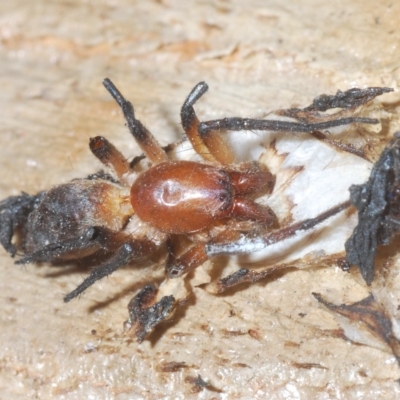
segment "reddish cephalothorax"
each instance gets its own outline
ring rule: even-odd
[[[20,264],[73,258],[78,259],[101,252],[106,254],[105,260],[74,290],[64,297],[67,303],[97,281],[129,263],[151,258],[166,244],[166,279],[183,277],[216,254],[215,248],[222,244],[225,253],[249,252],[294,235],[297,231],[309,229],[348,206],[347,202],[335,207],[316,217],[280,229],[272,209],[254,202],[253,197],[272,192],[276,177],[255,162],[236,164],[234,154],[219,133],[225,130],[268,130],[298,132],[310,132],[353,123],[379,123],[374,119],[350,117],[338,119],[326,117],[319,123],[304,123],[304,112],[299,122],[229,118],[199,123],[192,105],[209,89],[204,82],[199,83],[188,96],[181,109],[182,126],[194,149],[203,161],[179,161],[170,159],[167,152],[173,145],[162,148],[152,134],[136,119],[132,105],[122,95],[110,80],[106,79],[104,85],[122,109],[128,128],[152,166],[140,173],[135,171],[135,158],[130,164],[119,151],[103,137],[91,138],[89,144],[91,151],[108,169],[107,173],[100,171],[83,179],[78,179],[33,196],[26,194],[11,197],[0,202],[0,243],[13,257],[19,249],[24,256],[16,262]],[[128,327],[134,325],[136,334],[140,342],[158,323],[171,316],[180,299],[171,294],[159,294],[155,286],[150,285],[142,289],[130,302]],[[336,100],[345,98],[344,104],[361,104],[386,90],[373,88],[373,90],[347,92],[324,98],[323,107],[340,107]],[[237,274],[230,280],[230,284],[239,283],[244,275]],[[16,232],[20,234],[16,244],[12,240]],[[312,105],[311,113],[321,102]],[[187,248],[188,241],[193,244]]]
[[[262,222],[269,226],[273,221],[275,216],[269,209],[261,207],[250,201],[236,196],[240,194],[246,194],[247,186],[252,191],[251,183],[256,180],[262,188],[268,185],[273,181],[273,176],[267,171],[260,170],[240,173],[236,171],[231,173],[219,167],[190,161],[177,161],[175,162],[163,162],[144,172],[133,184],[131,190],[131,202],[138,217],[161,231],[172,234],[187,234],[211,227],[219,220],[230,217],[242,218]],[[232,174],[236,178],[232,180]]]

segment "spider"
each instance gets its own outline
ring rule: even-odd
[[[314,132],[337,126],[354,123],[377,124],[377,119],[350,117],[326,120],[318,123],[231,118],[200,123],[192,106],[209,89],[205,81],[197,84],[186,99],[181,109],[182,126],[196,153],[201,157],[202,161],[178,161],[171,159],[155,138],[135,116],[133,107],[108,78],[102,83],[121,108],[129,130],[152,166],[139,173],[108,140],[99,136],[90,139],[89,147],[93,154],[107,169],[107,173],[101,171],[84,179],[77,179],[32,196],[25,193],[5,199],[0,204],[0,244],[14,257],[19,250],[23,256],[15,263],[20,264],[78,259],[101,252],[107,254],[104,261],[77,287],[63,298],[66,303],[81,294],[98,280],[131,263],[149,259],[166,244],[167,254],[165,265],[167,282],[185,276],[217,253],[251,252],[291,236],[300,230],[310,229],[331,216],[350,206],[349,201],[338,205],[314,218],[281,228],[272,209],[254,202],[253,197],[273,191],[275,180],[274,175],[256,162],[235,164],[235,155],[219,133],[225,130],[267,130],[291,132]],[[154,285],[147,285],[130,301],[127,328],[134,326],[139,342],[158,324],[171,316],[179,300],[171,294],[160,293]],[[365,90],[353,89],[344,93],[344,100],[353,100],[347,105],[337,104],[343,92],[331,97],[327,96],[307,110],[320,110],[335,107],[352,108],[384,92],[379,87]],[[182,252],[182,237],[185,242]]]

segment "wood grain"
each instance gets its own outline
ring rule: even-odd
[[[299,2],[255,1],[186,2],[181,0],[132,2],[126,0],[87,2],[75,0],[64,2],[18,0],[0,3],[0,199],[23,192],[33,193],[96,171],[100,166],[88,150],[88,138],[103,134],[130,158],[140,152],[126,131],[120,113],[100,81],[111,77],[133,103],[137,114],[164,146],[180,136],[179,107],[195,83],[205,79],[211,88],[195,109],[206,119],[228,116],[262,117],[274,109],[308,105],[315,96],[355,86],[391,86],[397,91],[400,77],[398,56],[400,5],[395,2],[303,0]],[[189,398],[270,399],[397,398],[400,394],[398,365],[388,349],[355,345],[334,334],[339,327],[335,319],[317,305],[310,292],[344,293],[350,301],[366,292],[353,278],[334,267],[294,271],[219,297],[197,287],[187,308],[157,334],[140,345],[123,334],[122,323],[127,317],[126,305],[135,292],[149,281],[161,282],[164,272],[156,267],[121,270],[96,285],[77,301],[64,305],[62,299],[88,272],[73,266],[55,267],[44,265],[16,266],[3,250],[0,254],[0,397],[18,399],[130,399]],[[396,115],[397,93],[384,99],[392,105],[393,121]],[[212,386],[203,388],[198,375]],[[397,299],[399,294],[394,283],[392,297]],[[165,364],[179,366],[166,370]]]

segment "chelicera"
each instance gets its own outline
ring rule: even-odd
[[[195,151],[200,157],[199,161],[172,160],[152,135],[135,116],[133,107],[108,78],[103,84],[121,108],[129,130],[152,166],[139,173],[108,140],[100,136],[90,139],[89,145],[92,152],[107,169],[107,173],[100,172],[83,179],[78,179],[32,196],[25,193],[3,200],[0,204],[0,243],[13,257],[20,250],[22,257],[15,263],[54,262],[58,260],[78,259],[101,252],[107,253],[105,260],[77,287],[63,298],[66,303],[81,294],[98,280],[131,263],[151,258],[161,247],[166,245],[166,280],[182,278],[216,254],[254,251],[291,236],[300,230],[307,230],[349,206],[349,202],[343,203],[311,219],[280,228],[273,210],[256,202],[253,197],[273,191],[275,177],[266,168],[255,162],[236,164],[234,154],[221,135],[222,130],[265,130],[297,132],[312,132],[354,123],[377,124],[377,119],[351,117],[330,119],[313,124],[297,116],[299,122],[232,118],[203,122],[199,122],[193,107],[196,102],[209,88],[204,81],[196,85],[183,104],[181,111],[182,126]],[[181,299],[173,293],[160,292],[155,286],[149,285],[142,289],[132,300],[129,306],[130,317],[127,326],[133,326],[140,342],[159,322],[169,317]],[[371,87],[370,91],[345,92],[345,100],[354,100],[347,108],[355,107],[384,92]],[[315,103],[314,110],[345,106],[334,103],[339,99],[339,95],[323,97],[322,106]],[[232,277],[235,282],[245,279],[243,273]]]

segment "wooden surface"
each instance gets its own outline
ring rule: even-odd
[[[140,153],[124,127],[120,113],[101,83],[104,77],[112,78],[135,105],[136,113],[164,145],[180,137],[179,107],[195,83],[205,79],[211,89],[195,108],[203,119],[231,116],[263,117],[275,109],[308,105],[315,96],[355,87],[390,86],[397,92],[384,98],[389,134],[396,129],[399,79],[400,5],[392,1],[337,1],[303,0],[299,2],[261,1],[225,1],[213,2],[157,1],[59,2],[18,0],[0,3],[0,199],[25,191],[31,194],[95,171],[100,167],[88,149],[88,137],[104,135],[129,157]],[[334,265],[289,272],[220,297],[196,287],[188,306],[173,321],[140,345],[123,333],[122,324],[127,317],[126,304],[145,283],[163,280],[162,268],[123,269],[91,288],[78,300],[65,305],[61,299],[89,272],[73,266],[57,267],[46,265],[16,266],[6,253],[0,250],[0,398],[27,399],[156,399],[161,398],[250,399],[393,399],[400,396],[400,370],[390,350],[352,343],[332,334],[339,328],[337,320],[318,305],[310,293],[316,291],[353,302],[369,292],[353,274],[345,274]],[[400,299],[395,272],[386,296],[395,311]],[[207,389],[196,385],[197,375],[210,384]],[[309,209],[310,217],[325,209],[324,203],[319,210]],[[295,204],[307,205],[308,199],[296,198]],[[354,173],[354,183],[365,178]]]

